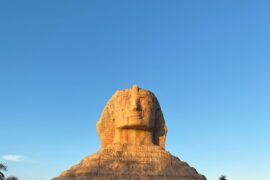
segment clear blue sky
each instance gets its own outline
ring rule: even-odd
[[[47,1],[25,1],[3,0],[0,5],[0,161],[9,167],[7,175],[16,175],[22,180],[49,180],[87,155],[96,152],[99,147],[99,140],[96,132],[95,125],[106,102],[117,89],[128,88],[135,83],[154,92],[160,101],[169,131],[167,139],[167,150],[193,166],[210,180],[216,180],[221,174],[225,174],[229,180],[263,180],[270,179],[270,28],[270,2],[257,0],[221,1],[192,1],[188,0],[162,1],[154,0],[144,1],[73,1],[69,0]]]

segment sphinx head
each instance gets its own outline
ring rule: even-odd
[[[97,124],[97,128],[101,141],[101,147],[103,148],[110,144],[112,144],[114,139],[115,134],[119,131],[124,131],[129,132],[129,130],[136,131],[151,135],[150,140],[153,144],[161,146],[163,148],[165,148],[165,140],[167,131],[165,123],[161,109],[157,99],[153,93],[147,90],[139,88],[136,84],[130,89],[126,89],[118,91],[113,95],[106,105]]]

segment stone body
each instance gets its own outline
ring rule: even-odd
[[[97,124],[97,129],[101,142],[101,147],[99,151],[92,155],[86,157],[78,164],[73,166],[68,170],[62,172],[60,176],[52,180],[112,180],[116,179],[123,180],[127,179],[132,180],[202,180],[207,180],[204,176],[197,173],[197,171],[186,163],[175,157],[165,150],[165,142],[167,130],[161,109],[157,99],[153,93],[147,90],[139,88],[136,84],[130,89],[126,89],[118,91],[113,95],[106,105]]]

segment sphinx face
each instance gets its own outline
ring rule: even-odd
[[[115,127],[119,129],[133,129],[151,131],[154,127],[155,120],[156,104],[154,96],[148,91],[143,89],[139,89],[138,86],[133,86],[132,89],[122,91],[119,96],[116,97],[114,106],[115,110],[114,113]]]

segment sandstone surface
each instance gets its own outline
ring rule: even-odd
[[[97,129],[101,142],[101,147],[99,151],[84,158],[81,162],[67,170],[62,172],[60,176],[53,179],[54,180],[112,180],[116,179],[123,180],[127,179],[132,180],[165,180],[169,179],[176,180],[207,180],[204,176],[199,174],[195,169],[171,154],[165,150],[165,142],[167,131],[164,118],[158,101],[154,94],[147,90],[139,88],[136,84],[130,89],[126,89],[118,91],[113,95],[106,105],[97,124]]]

